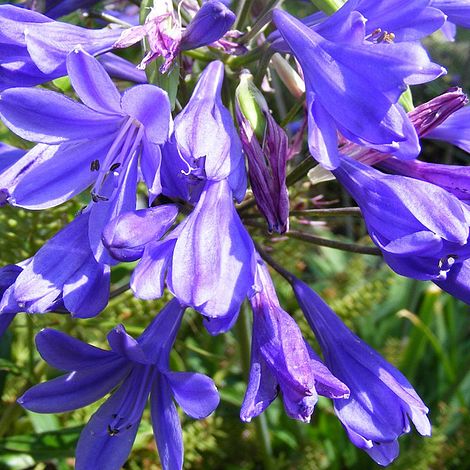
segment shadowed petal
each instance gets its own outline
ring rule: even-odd
[[[53,367],[61,370],[70,371],[82,369],[89,367],[94,367],[98,364],[108,361],[115,356],[112,352],[95,347],[74,338],[62,332],[49,328],[41,330],[36,336],[35,340],[37,348],[41,356],[47,363]]]
[[[170,388],[164,375],[158,374],[153,386],[150,400],[152,421],[154,433],[163,470],[181,470],[183,466],[183,452],[182,431],[178,413],[173,401]]]
[[[202,374],[186,372],[165,372],[165,376],[171,389],[175,399],[187,415],[197,419],[205,418],[215,410],[219,404],[220,398],[216,387],[212,379]]]
[[[118,358],[95,367],[79,370],[35,386],[28,390],[18,401],[26,409],[40,413],[52,413],[68,411],[83,407],[96,401],[111,391],[129,372],[129,362]]]

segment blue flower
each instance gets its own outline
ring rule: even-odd
[[[290,417],[308,423],[318,398],[318,393],[333,398],[342,398],[350,396],[348,388],[331,374],[303,338],[300,330],[293,318],[281,308],[266,266],[260,259],[257,265],[257,292],[251,296],[250,301],[253,311],[253,325],[250,374],[247,388],[240,414],[242,420],[249,421],[263,412],[276,397],[280,388],[286,412]]]
[[[309,147],[313,157],[328,169],[335,169],[340,162],[337,131],[353,142],[379,149],[405,159],[411,159],[417,156],[420,148],[416,132],[405,112],[397,102],[407,85],[421,83],[434,79],[443,73],[443,68],[431,63],[423,48],[416,43],[404,43],[390,44],[383,42],[375,44],[365,41],[364,23],[360,21],[353,27],[345,29],[343,39],[339,42],[331,41],[312,30],[285,12],[276,9],[273,13],[274,22],[300,64],[304,75],[309,123]]]
[[[144,211],[137,217],[131,212],[125,214],[113,224],[111,232],[119,233],[120,249],[105,229],[105,243],[118,259],[128,260],[127,252],[134,250],[136,257],[142,257],[131,277],[131,287],[136,296],[143,299],[154,299],[163,295],[165,278],[169,289],[179,300],[182,304],[192,307],[206,317],[206,326],[213,335],[228,330],[235,321],[242,302],[250,292],[254,282],[255,259],[253,242],[240,220],[233,203],[232,194],[226,179],[219,181],[207,181],[193,212],[160,241],[161,233],[157,219],[153,217],[151,209]],[[159,236],[151,236],[158,231]]]
[[[304,283],[296,279],[293,283],[294,292],[308,322],[314,332],[323,352],[326,365],[338,379],[342,381],[350,390],[350,398],[334,399],[335,412],[345,428],[353,444],[364,450],[379,464],[388,465],[397,457],[399,450],[397,439],[401,434],[410,432],[410,419],[420,434],[428,437],[431,433],[431,426],[426,415],[428,410],[411,385],[403,375],[376,352],[349,330],[321,298]]]
[[[11,87],[26,86],[32,86],[46,82],[67,74],[66,63],[66,56],[79,45],[90,54],[101,54],[112,49],[113,44],[119,36],[122,30],[118,28],[114,29],[106,28],[99,30],[90,30],[74,25],[54,21],[39,13],[15,6],[9,5],[0,5],[0,91]]]
[[[95,402],[117,388],[92,417],[81,433],[76,452],[76,470],[90,469],[118,470],[125,462],[132,447],[149,394],[154,431],[161,462],[164,470],[180,470],[183,463],[183,447],[181,426],[173,397],[187,414],[196,419],[204,418],[214,411],[219,402],[219,396],[213,381],[200,373],[172,372],[169,368],[169,355],[177,334],[184,310],[175,298],[168,303],[137,340],[128,335],[121,324],[107,335],[111,351],[94,347],[51,329],[42,330],[36,337],[36,345],[42,357],[52,366],[68,372],[67,374],[35,386],[28,390],[18,401],[26,409],[41,413],[55,413],[77,409]]]
[[[58,93],[42,89],[21,88],[9,89],[0,94],[0,115],[4,123],[19,136],[38,144],[23,157],[0,174],[0,189],[9,194],[8,202],[14,205],[34,209],[49,208],[64,202],[92,185],[91,195],[92,201],[86,210],[89,214],[89,233],[90,245],[97,260],[108,264],[112,262],[101,242],[102,231],[107,222],[122,212],[135,209],[137,183],[139,179],[139,161],[141,174],[153,198],[161,192],[159,168],[161,159],[160,145],[167,139],[170,122],[170,104],[166,93],[157,87],[150,85],[139,85],[129,89],[122,96],[97,60],[82,50],[78,48],[67,57],[67,68],[73,86],[84,104],[77,103]],[[159,108],[159,113],[154,113],[155,107]]]

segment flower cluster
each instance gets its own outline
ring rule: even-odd
[[[149,396],[154,434],[164,470],[183,468],[183,434],[174,400],[191,418],[206,418],[219,404],[219,395],[213,380],[203,374],[171,371],[169,357],[187,307],[199,312],[210,335],[228,332],[236,322],[243,302],[250,304],[253,316],[249,379],[239,417],[246,422],[261,414],[280,393],[288,417],[309,423],[319,395],[329,398],[351,442],[384,466],[398,457],[398,437],[410,431],[410,420],[422,436],[432,433],[426,406],[405,377],[353,333],[309,286],[281,267],[253,241],[244,210],[257,204],[269,233],[289,231],[289,167],[293,169],[306,128],[309,153],[323,173],[337,179],[359,206],[370,236],[386,262],[397,274],[431,282],[470,304],[470,172],[464,167],[418,161],[422,138],[444,140],[470,153],[470,115],[465,94],[457,88],[415,108],[404,110],[402,97],[412,86],[438,79],[446,71],[431,60],[420,39],[442,28],[448,35],[456,25],[470,27],[470,10],[466,1],[414,0],[349,0],[330,17],[321,11],[300,20],[280,8],[261,16],[250,31],[243,30],[246,11],[242,8],[237,17],[223,1],[182,1],[176,11],[169,0],[156,1],[153,8],[141,10],[142,25],[117,8],[99,17],[117,24],[93,30],[54,19],[97,2],[65,0],[45,3],[44,13],[15,5],[0,5],[0,118],[4,125],[27,143],[24,150],[0,143],[0,204],[31,210],[47,210],[78,196],[87,205],[31,257],[0,268],[0,335],[20,312],[34,314],[57,311],[79,318],[95,317],[109,304],[112,268],[121,262],[136,262],[128,284],[134,295],[142,300],[158,299],[168,292],[173,297],[136,340],[120,324],[107,335],[110,350],[100,349],[48,327],[36,335],[36,346],[43,360],[67,374],[34,386],[17,400],[24,408],[43,414],[79,409],[111,394],[83,428],[76,452],[76,469],[120,469],[129,455]],[[270,92],[264,68],[274,52],[293,56],[297,71],[285,60],[280,76],[299,102],[306,98],[302,125],[292,140],[257,85]],[[321,358],[306,340],[293,317],[281,307],[265,258],[289,282],[321,349]],[[145,50],[136,68],[116,53],[141,41]],[[49,83],[66,75],[71,86],[65,94]],[[274,31],[266,38],[261,30],[271,18]],[[179,75],[170,74],[177,62]]]

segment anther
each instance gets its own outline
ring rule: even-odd
[[[99,171],[100,167],[100,165],[99,160],[95,160],[91,162],[90,169],[92,171]]]

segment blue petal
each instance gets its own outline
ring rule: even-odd
[[[128,393],[128,389],[122,385],[98,410],[92,417],[81,433],[80,437],[76,450],[76,457],[75,470],[119,470],[125,462],[132,448],[140,423],[140,419],[126,429],[115,432],[109,430],[109,423],[113,422],[113,417]]]
[[[55,368],[66,371],[78,370],[90,367],[92,368],[101,363],[107,362],[115,356],[112,352],[95,347],[74,338],[62,332],[48,328],[42,330],[35,336],[36,346],[42,358],[50,365]]]
[[[122,111],[135,119],[144,126],[146,136],[150,142],[157,144],[162,144],[167,140],[169,132],[170,118],[170,104],[167,93],[158,87],[151,85],[137,85],[125,92],[122,98],[121,107],[122,105]],[[158,112],[154,111],[158,108]]]
[[[103,137],[118,130],[122,118],[103,114],[90,109],[83,105],[74,101],[63,95],[49,90],[25,88],[12,88],[0,94],[0,114],[6,126],[22,138],[35,142],[54,144],[63,142],[67,140],[89,140]]]
[[[122,359],[117,358],[105,363],[98,364],[97,366],[75,371],[35,386],[28,390],[18,401],[26,409],[40,413],[53,413],[74,410],[93,403],[111,391],[129,373],[130,367],[129,362]]]
[[[119,260],[132,261],[142,257],[145,246],[154,241],[158,241],[167,231],[172,225],[178,214],[178,209],[176,205],[168,204],[147,209],[143,209],[124,213],[111,221],[106,227],[103,233],[103,240],[105,245],[113,256]]]
[[[122,115],[121,106],[121,97],[119,92],[108,75],[98,61],[80,48],[76,48],[67,57],[67,69],[73,88],[83,103],[88,107],[103,114]]]
[[[175,399],[187,415],[197,419],[205,418],[215,410],[219,404],[220,398],[216,387],[212,379],[202,374],[186,372],[165,372],[165,376],[171,389]]]
[[[183,451],[182,431],[178,413],[172,399],[170,388],[164,375],[158,374],[153,387],[150,399],[153,428],[161,463],[164,470],[181,470],[183,466]]]
[[[123,325],[118,325],[108,333],[107,338],[109,344],[113,352],[125,358],[130,361],[144,364],[151,363],[147,359],[139,343],[127,333]]]

